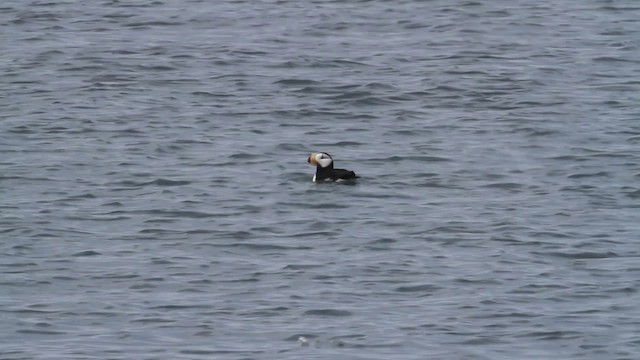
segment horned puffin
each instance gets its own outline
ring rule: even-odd
[[[316,165],[316,172],[312,180],[314,182],[332,181],[333,182],[354,182],[358,177],[353,171],[342,169],[334,169],[333,159],[328,153],[322,152],[317,153],[311,153],[308,157],[307,162],[312,165]]]

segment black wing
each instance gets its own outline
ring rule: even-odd
[[[353,171],[342,169],[333,169],[331,175],[332,180],[338,180],[340,179],[345,180],[358,178],[358,176]]]

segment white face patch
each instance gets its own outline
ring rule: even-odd
[[[317,163],[317,164],[323,168],[325,168],[331,165],[332,164],[332,160],[330,156],[327,155],[322,153],[319,153],[315,155],[315,159]]]

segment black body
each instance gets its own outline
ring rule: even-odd
[[[325,181],[329,179],[333,181],[342,180],[355,180],[358,176],[353,171],[342,169],[334,169],[332,164],[328,167],[324,168],[320,166],[316,166],[316,179],[315,177],[316,182]]]

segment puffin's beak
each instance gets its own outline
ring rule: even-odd
[[[315,153],[311,153],[308,157],[307,162],[312,165],[317,166],[317,165],[316,158],[315,160],[316,155]]]

